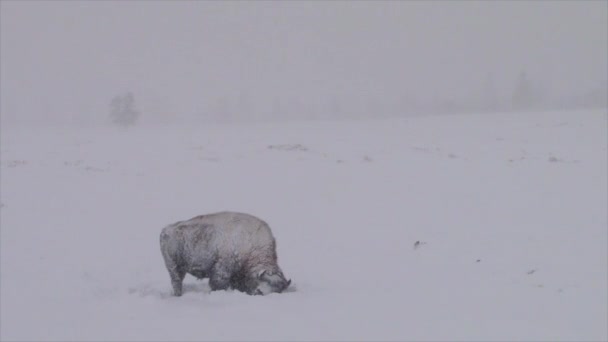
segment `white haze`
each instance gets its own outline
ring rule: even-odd
[[[608,51],[607,21],[608,3],[604,1],[512,1],[490,2],[477,1],[381,2],[257,1],[251,2],[157,1],[26,1],[1,1],[1,116],[3,122],[54,123],[102,123],[107,119],[111,97],[132,90],[143,122],[187,122],[335,118],[371,118],[475,110],[488,96],[488,81],[501,108],[507,108],[518,75],[524,70],[542,99],[541,107],[552,109],[573,105],[605,105]]]
[[[0,0],[0,341],[347,341],[608,341],[608,82],[608,1],[10,1]],[[225,210],[247,212],[268,221],[276,238],[279,265],[293,282],[288,292],[252,297],[236,291],[210,291],[208,281],[186,276],[184,296],[174,298],[158,240],[163,226],[199,215]],[[524,71],[532,87],[523,97],[514,97],[517,81]],[[138,125],[126,130],[110,125],[110,118],[126,124],[140,112]]]

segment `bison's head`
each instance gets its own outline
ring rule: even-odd
[[[287,280],[282,273],[283,272],[277,271],[276,272],[264,270],[259,273],[257,277],[258,279],[258,285],[253,294],[260,295],[266,295],[273,292],[280,293],[289,287],[291,280]]]

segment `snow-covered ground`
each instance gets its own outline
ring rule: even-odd
[[[608,254],[607,112],[590,111],[444,116],[353,122],[301,122],[297,123],[115,128],[36,128],[1,125],[1,302],[1,340],[529,340],[608,340]],[[159,249],[159,231],[169,223],[220,210],[248,212],[268,221],[278,241],[279,264],[295,285],[287,293],[253,297],[234,291],[210,293],[207,282],[186,276],[184,297],[172,297],[169,279]]]

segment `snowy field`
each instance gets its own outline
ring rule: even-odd
[[[442,116],[371,121],[182,126],[140,126],[125,130],[110,127],[98,128],[1,126],[1,340],[536,340],[608,340],[608,255],[607,112],[590,111]],[[252,297],[235,291],[210,292],[207,282],[186,276],[184,297],[172,297],[170,282],[159,249],[159,231],[167,224],[223,209],[251,213],[269,222],[277,239],[279,263],[293,283],[288,293]]]

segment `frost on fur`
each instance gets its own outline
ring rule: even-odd
[[[175,223],[163,228],[160,237],[161,250],[172,284],[174,295],[181,296],[183,279],[187,273],[200,279],[209,278],[209,284],[212,290],[223,290],[231,288],[253,295],[264,295],[275,292],[282,293],[292,282],[286,279],[277,262],[276,243],[268,224],[258,218],[244,213],[228,212],[222,212],[198,216],[188,220]]]

